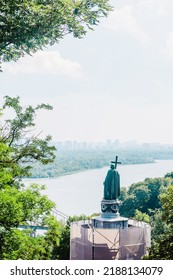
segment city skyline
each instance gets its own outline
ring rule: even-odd
[[[74,140],[56,141],[52,143],[58,148],[61,149],[68,149],[72,150],[79,149],[95,149],[99,148],[100,149],[115,148],[119,149],[124,148],[145,148],[143,149],[150,148],[166,148],[173,147],[173,144],[163,144],[158,142],[156,143],[145,143],[147,142],[142,143],[138,142],[135,140],[122,142],[118,139],[110,140],[112,139],[108,139],[105,141],[94,142],[80,141]]]

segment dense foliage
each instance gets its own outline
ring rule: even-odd
[[[44,104],[39,105],[34,108],[31,106],[27,106],[26,108],[22,108],[19,97],[13,98],[6,96],[4,98],[4,104],[2,105],[1,114],[3,115],[3,119],[0,123],[0,135],[1,153],[0,164],[1,168],[5,168],[11,173],[12,179],[13,184],[15,180],[13,179],[25,176],[29,176],[32,163],[37,162],[44,164],[52,163],[55,157],[54,153],[56,149],[54,146],[50,145],[51,137],[52,136],[48,136],[44,139],[40,139],[38,135],[34,135],[34,131],[35,125],[34,120],[36,116],[38,110],[43,109],[51,110],[52,108],[50,105]],[[11,110],[12,117],[4,120],[7,110],[10,110]]]
[[[53,161],[55,147],[48,144],[52,138],[39,139],[39,138],[30,134],[31,128],[35,127],[34,119],[38,109],[50,109],[49,105],[42,104],[34,108],[30,107],[22,108],[19,97],[15,98],[6,97],[1,112],[2,113],[7,109],[13,109],[15,116],[11,119],[5,120],[1,123],[0,134],[0,222],[0,259],[49,259],[53,258],[53,250],[58,244],[61,233],[59,224],[52,214],[52,211],[55,207],[54,203],[42,194],[43,187],[34,184],[27,188],[25,188],[20,179],[24,176],[29,175],[30,165],[36,160],[44,164],[46,164]],[[34,228],[38,226],[49,228],[46,234],[35,238],[32,237]],[[22,231],[20,228],[22,225]]]
[[[99,168],[110,165],[110,159],[114,160],[114,155],[119,155],[119,160],[124,164],[135,164],[154,163],[155,160],[166,159],[173,159],[173,149],[170,148],[168,152],[166,148],[159,150],[151,150],[150,153],[144,149],[136,150],[133,148],[129,149],[115,148],[116,149],[102,150],[61,150],[57,144],[57,149],[56,158],[54,162],[50,164],[46,165],[41,165],[37,163],[32,165],[33,168],[31,177],[36,178],[44,178],[55,177],[68,174],[82,171],[90,169]]]
[[[59,42],[66,34],[72,33],[74,37],[80,38],[86,34],[87,30],[98,24],[100,17],[106,17],[111,8],[107,0],[52,0],[19,0],[15,1],[11,0],[0,0],[0,62],[5,61],[16,60],[27,53],[30,54],[48,45],[52,45]]]
[[[10,186],[0,190],[0,198],[1,196],[0,205],[0,259],[6,259],[10,260],[21,259],[51,259],[54,246],[58,244],[61,232],[59,223],[54,218],[51,213],[55,205],[45,196],[41,195],[41,187],[37,185],[33,185],[26,189],[16,189],[16,187]],[[33,238],[34,230],[36,226],[48,227],[49,229],[46,234],[46,235]],[[23,230],[19,229],[22,224]],[[28,226],[33,226],[32,228]]]
[[[122,164],[135,164],[150,163],[154,162],[154,159],[150,157],[144,155],[144,153],[138,153],[130,151],[123,150],[114,149],[116,150],[96,150],[92,151],[92,150],[61,151],[57,145],[57,151],[56,158],[54,162],[45,166],[41,165],[37,163],[33,165],[32,174],[33,178],[55,177],[68,174],[90,169],[99,168],[110,165],[110,159],[114,160],[114,156],[119,155],[119,158]]]
[[[173,258],[173,183],[172,185],[170,184],[166,190],[160,195],[161,205],[162,206],[160,210],[155,216],[155,220],[153,223],[152,241],[152,245],[149,251],[149,256],[146,257],[146,259],[163,260],[172,260]]]
[[[160,209],[161,205],[160,197],[159,196],[168,186],[171,182],[169,178],[167,177],[163,177],[165,178],[147,178],[142,182],[136,183],[131,185],[128,189],[124,188],[121,189],[121,195],[120,199],[122,202],[120,207],[120,211],[122,215],[129,217],[134,217],[136,210],[138,210],[151,216],[156,209]]]

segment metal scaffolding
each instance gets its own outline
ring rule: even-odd
[[[143,255],[147,254],[147,248],[150,247],[150,227],[147,223],[134,221],[135,220],[129,220],[129,224],[128,228],[122,229],[102,229],[92,227],[92,222],[88,220],[84,221],[73,222],[71,225],[70,250],[70,260],[113,260],[120,259],[118,260],[132,259],[137,260],[141,259]]]

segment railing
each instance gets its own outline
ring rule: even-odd
[[[69,218],[67,214],[66,216],[66,214],[62,212],[57,209],[56,209],[52,211],[53,217],[54,215],[57,219],[58,221],[58,216],[59,216],[65,220],[65,221]]]
[[[45,225],[45,226],[40,225],[35,223],[36,224],[31,223],[33,224],[24,225],[20,225],[18,228],[22,230],[23,229],[32,229],[32,231],[31,236],[34,237],[37,235],[36,232],[37,230],[42,231],[46,231],[50,228],[49,227]],[[57,209],[55,209],[52,211],[52,215],[58,220],[62,220],[62,218],[65,223],[68,218],[68,214],[67,216],[66,214],[62,212]]]

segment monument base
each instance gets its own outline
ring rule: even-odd
[[[128,218],[122,217],[118,215],[117,217],[111,217],[102,215],[97,217],[96,217],[92,219],[92,225],[94,228],[111,229],[115,228],[116,229],[123,229],[128,227]]]
[[[95,228],[111,228],[111,229],[115,228],[119,229],[120,228],[127,228],[128,226],[128,218],[122,217],[120,216],[119,211],[119,207],[120,201],[116,200],[110,200],[102,199],[101,204],[101,210],[102,212],[100,216],[98,217],[94,217],[92,220],[92,226]]]
[[[119,216],[119,205],[120,201],[116,200],[112,200],[102,199],[101,203],[101,207],[102,215],[107,215],[108,217],[108,214],[110,218],[117,217]]]

